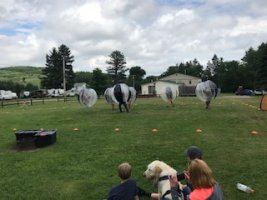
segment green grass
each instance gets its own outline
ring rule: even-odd
[[[11,81],[16,82],[21,84],[25,84],[30,83],[39,87],[40,87],[40,81],[41,69],[43,68],[37,67],[25,67],[19,66],[21,67],[9,67],[0,69],[0,80],[5,81]]]
[[[162,160],[174,167],[179,172],[183,171],[187,165],[184,150],[191,145],[196,145],[202,148],[204,152],[204,158],[213,170],[216,179],[221,185],[226,199],[234,200],[255,199],[266,199],[266,193],[267,139],[267,112],[257,110],[261,97],[241,98],[232,98],[228,96],[221,96],[212,102],[211,110],[205,110],[203,104],[195,97],[180,97],[176,99],[174,109],[158,98],[144,99],[137,99],[136,104],[130,113],[119,113],[117,108],[114,112],[110,106],[105,103],[103,99],[98,100],[94,107],[90,108],[85,107],[75,102],[49,102],[26,107],[16,105],[0,108],[0,141],[0,195],[1,199],[34,199],[55,199],[59,200],[80,199],[100,200],[105,199],[110,188],[119,181],[117,175],[117,165],[127,160],[133,167],[133,178],[137,180],[139,186],[149,191],[156,191],[149,182],[144,179],[143,173],[148,163],[156,159]],[[50,146],[31,151],[14,151],[15,137],[12,128],[19,130],[36,129],[57,129],[57,142]],[[244,183],[257,191],[252,195],[241,192],[236,189],[236,182]],[[254,129],[260,133],[256,136],[249,133]],[[158,133],[152,133],[152,128],[158,128]],[[116,133],[113,128],[120,127],[120,132]],[[198,128],[202,129],[203,133],[195,133]],[[77,127],[81,131],[72,131]]]

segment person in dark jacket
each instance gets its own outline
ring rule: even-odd
[[[118,175],[120,178],[120,184],[113,186],[109,192],[107,200],[139,200],[138,193],[138,189],[135,181],[131,179],[130,178],[132,173],[132,169],[130,164],[128,163],[123,163],[118,166]]]

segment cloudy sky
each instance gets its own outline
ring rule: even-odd
[[[140,66],[150,75],[161,75],[169,66],[195,59],[205,66],[215,53],[226,60],[241,60],[249,47],[257,48],[263,42],[267,42],[267,0],[261,0],[129,0],[0,0],[0,67],[23,65],[38,66],[45,66],[45,55],[49,53],[52,48],[64,44],[68,46],[75,58],[73,65],[74,71],[91,71],[98,66],[105,73],[107,66],[106,62],[110,53],[115,50],[121,51],[125,56],[128,68],[135,66]]]

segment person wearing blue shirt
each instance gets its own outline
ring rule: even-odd
[[[123,163],[118,166],[118,175],[120,179],[120,184],[113,186],[109,192],[107,200],[139,200],[138,194],[138,190],[136,182],[130,178],[132,174],[132,168],[130,164],[128,163]]]

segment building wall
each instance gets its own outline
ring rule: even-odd
[[[160,95],[160,94],[167,86],[171,86],[176,91],[176,95],[179,96],[179,87],[181,86],[185,86],[196,87],[199,82],[201,82],[201,80],[200,78],[182,74],[178,73],[168,76],[164,77],[157,81],[141,85],[142,95],[154,94],[153,93],[149,93],[149,88],[154,87],[155,87],[155,91],[156,95]]]
[[[200,81],[201,83],[201,79],[200,78],[187,75],[176,73],[177,74],[172,74],[172,75],[161,78],[160,80],[171,81],[175,82],[176,83],[182,84],[186,86],[196,86]]]
[[[143,95],[153,94],[153,91],[150,92],[149,89],[149,87],[155,87],[155,82],[151,82],[153,83],[149,83],[141,85],[142,96]]]
[[[157,81],[156,84],[156,94],[159,95],[163,92],[165,91],[166,87],[171,87],[174,92],[175,90],[176,96],[179,96],[179,84],[176,84],[167,82]]]
[[[149,87],[155,87],[155,94],[158,96],[164,91],[167,86],[171,87],[176,93],[176,96],[179,96],[179,87],[180,85],[178,84],[166,82],[160,81],[156,81],[156,82],[144,84],[141,86],[142,94],[143,95],[154,94],[152,93],[148,93],[152,91],[149,91]]]

